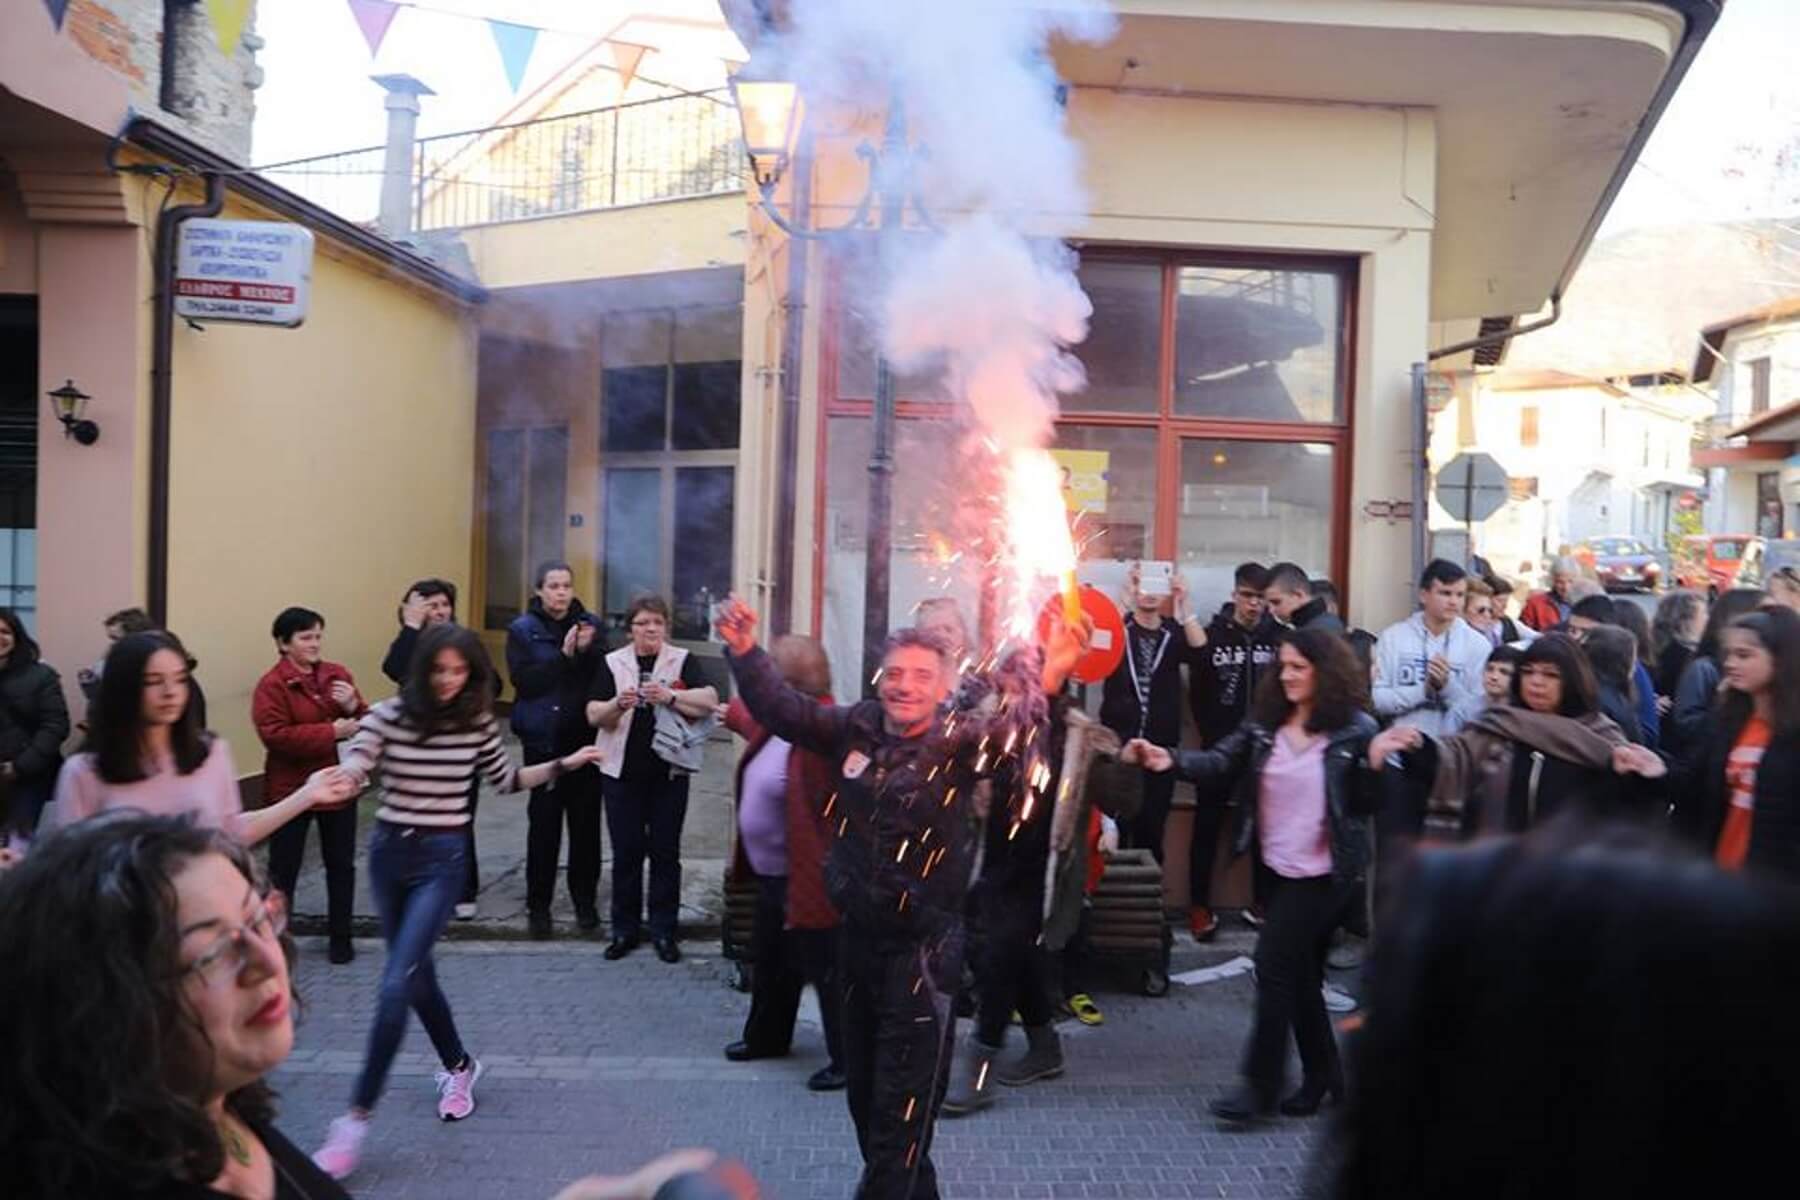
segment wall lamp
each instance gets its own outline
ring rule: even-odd
[[[81,445],[93,445],[100,437],[100,428],[96,422],[84,418],[85,407],[91,397],[79,390],[70,379],[63,386],[48,393],[52,401],[57,418],[63,424],[66,437],[71,438]]]

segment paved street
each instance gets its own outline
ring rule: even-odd
[[[461,941],[440,946],[439,971],[469,1046],[487,1065],[475,1117],[454,1126],[436,1121],[430,1047],[414,1021],[353,1188],[361,1200],[462,1196],[493,1200],[544,1200],[566,1181],[587,1171],[619,1169],[676,1146],[703,1144],[747,1161],[772,1199],[847,1200],[860,1166],[842,1094],[809,1094],[802,1080],[824,1061],[817,1023],[804,1014],[792,1059],[728,1064],[719,1051],[737,1035],[749,999],[727,987],[729,969],[712,944],[689,943],[689,958],[671,968],[643,951],[619,963],[606,963],[594,945]],[[1229,1084],[1248,1020],[1252,983],[1240,976],[1150,999],[1113,991],[1099,995],[1107,1024],[1095,1029],[1063,1024],[1069,1069],[1064,1078],[1011,1092],[991,1111],[941,1125],[935,1154],[947,1198],[1105,1197],[1281,1197],[1297,1195],[1316,1122],[1281,1121],[1251,1132],[1227,1131],[1205,1113],[1205,1102]],[[309,1150],[344,1104],[360,1059],[382,955],[378,942],[360,940],[358,961],[341,969],[324,965],[322,939],[302,939],[299,983],[305,1004],[296,1053],[275,1078],[283,1097],[281,1126]],[[1250,950],[1250,935],[1234,932],[1203,951],[1180,939],[1175,970],[1213,964]]]

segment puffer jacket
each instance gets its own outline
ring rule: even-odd
[[[561,619],[552,618],[534,596],[527,611],[508,626],[506,646],[507,670],[516,691],[510,719],[512,730],[532,756],[571,751],[591,737],[585,718],[586,691],[606,647],[596,621],[576,599]],[[562,654],[562,645],[569,630],[579,623],[596,626],[596,635],[586,651],[568,657]]]
[[[1379,799],[1372,772],[1367,768],[1367,746],[1380,727],[1371,715],[1358,711],[1347,725],[1329,733],[1325,754],[1327,808],[1334,881],[1357,882],[1365,877],[1372,858],[1373,840],[1372,816]],[[1276,732],[1254,721],[1247,721],[1210,750],[1175,750],[1175,770],[1190,781],[1221,780],[1230,784],[1229,789],[1202,789],[1201,799],[1230,795],[1237,801],[1232,843],[1234,855],[1242,855],[1257,843],[1258,792],[1263,768],[1273,749]]]
[[[20,782],[53,781],[62,762],[61,748],[70,731],[70,719],[57,671],[40,662],[16,662],[0,673],[0,761],[12,763]]]

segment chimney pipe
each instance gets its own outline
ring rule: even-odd
[[[417,118],[420,112],[419,96],[436,95],[433,90],[416,78],[404,73],[370,77],[386,91],[387,133],[378,225],[382,234],[393,240],[404,240],[410,233],[413,225],[414,165]]]

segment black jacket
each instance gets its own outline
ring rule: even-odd
[[[1276,642],[1281,630],[1271,616],[1263,614],[1252,628],[1246,630],[1233,618],[1233,607],[1228,603],[1216,614],[1206,631],[1208,644],[1191,654],[1189,678],[1189,698],[1197,729],[1204,745],[1213,745],[1240,725],[1247,715],[1256,686],[1276,657]]]
[[[1676,695],[1682,674],[1696,653],[1695,647],[1672,640],[1657,657],[1654,681],[1658,694],[1672,698]]]
[[[1119,664],[1103,683],[1100,721],[1122,738],[1142,736],[1160,744],[1173,744],[1180,740],[1182,691],[1181,666],[1202,652],[1190,647],[1181,626],[1166,617],[1161,622],[1162,648],[1149,683],[1147,715],[1141,710],[1134,671],[1136,661],[1133,646],[1135,619],[1128,616],[1125,622],[1126,652]]]
[[[1800,736],[1773,736],[1757,768],[1753,813],[1746,867],[1800,883]],[[1707,720],[1688,757],[1672,771],[1673,823],[1677,832],[1711,856],[1722,831],[1730,800],[1725,771],[1727,759],[1747,720],[1715,708]]]
[[[1327,632],[1343,635],[1347,634],[1347,628],[1340,617],[1328,611],[1324,600],[1316,597],[1294,612],[1292,625],[1296,629],[1321,629]]]
[[[575,599],[562,619],[552,618],[534,596],[526,612],[509,624],[506,645],[507,669],[516,691],[510,718],[512,731],[527,748],[553,752],[571,750],[592,738],[584,716],[588,686],[607,647],[594,617]],[[595,637],[586,651],[567,657],[561,651],[569,630],[579,624],[595,626]]]
[[[0,674],[0,762],[11,762],[22,785],[37,780],[53,780],[61,764],[61,748],[71,729],[70,719],[57,671],[40,662],[14,664]]]
[[[1373,847],[1372,815],[1380,798],[1373,773],[1367,766],[1368,744],[1380,727],[1372,716],[1358,711],[1349,724],[1329,734],[1325,754],[1327,815],[1330,831],[1333,880],[1352,883],[1364,878],[1371,862]],[[1232,851],[1240,856],[1255,844],[1257,836],[1258,791],[1262,769],[1273,749],[1275,733],[1254,721],[1246,721],[1209,751],[1175,750],[1176,769],[1182,777],[1193,781],[1223,779],[1232,785],[1229,792],[1237,802]],[[1222,789],[1201,789],[1201,802],[1229,793]]]

